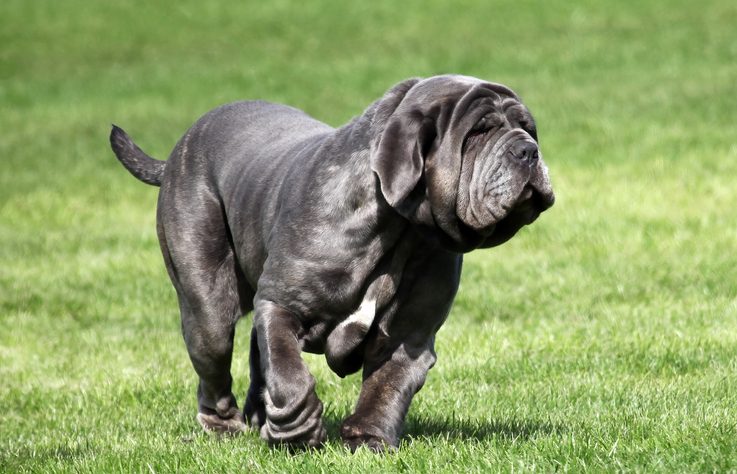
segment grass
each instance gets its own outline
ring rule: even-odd
[[[737,6],[730,1],[613,2],[423,1],[354,3],[304,2],[106,2],[5,0],[0,8],[0,432],[0,472],[194,472],[407,472],[570,471],[737,472],[737,214],[737,146],[735,142],[737,99]],[[324,401],[330,441],[323,451],[295,454],[269,449],[254,434],[224,441],[201,434],[195,422],[195,378],[181,340],[175,299],[161,260],[154,231],[155,189],[136,183],[114,159],[106,141],[111,121],[125,127],[147,151],[163,159],[184,130],[202,113],[221,103],[243,98],[260,98],[292,104],[331,124],[342,124],[399,79],[455,71],[506,83],[519,92],[535,114],[558,199],[555,207],[507,245],[467,256],[459,297],[437,341],[438,362],[411,408],[401,449],[395,455],[347,454],[338,441],[337,426],[356,401],[361,377],[336,378],[317,355],[307,357]],[[234,370],[238,395],[246,393],[248,319],[239,326]]]

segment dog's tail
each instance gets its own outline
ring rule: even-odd
[[[115,125],[112,125],[112,130],[110,136],[110,141],[112,149],[118,159],[129,172],[135,177],[145,183],[156,186],[160,186],[166,162],[152,158],[139,148],[123,130]]]

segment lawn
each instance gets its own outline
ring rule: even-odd
[[[0,472],[418,472],[575,471],[706,472],[737,471],[737,36],[737,3],[730,1],[476,1],[272,2],[178,1],[2,0],[0,16]],[[248,97],[291,104],[332,125],[343,124],[400,79],[447,72],[463,73],[505,83],[520,93],[537,118],[542,148],[558,198],[555,206],[506,245],[467,256],[459,296],[437,340],[438,363],[411,407],[401,447],[397,453],[378,456],[362,450],[352,455],[341,446],[336,428],[357,400],[361,375],[339,379],[319,356],[308,356],[325,409],[330,441],[322,451],[297,453],[269,449],[254,433],[223,440],[202,433],[194,420],[196,380],[181,339],[175,294],[167,278],[155,235],[156,189],[137,182],[116,162],[106,140],[111,122],[123,126],[149,153],[163,159],[194,119],[218,104]],[[234,365],[239,400],[247,389],[247,352],[250,318],[240,322]]]

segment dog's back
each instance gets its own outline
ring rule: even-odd
[[[232,174],[231,166],[240,162],[257,161],[259,157],[268,157],[270,164],[267,169],[274,166],[273,157],[287,155],[289,150],[310,137],[331,132],[333,128],[309,116],[301,110],[292,107],[260,101],[240,101],[221,106],[207,113],[195,122],[176,145],[167,161],[156,160],[138,147],[123,129],[113,125],[110,137],[111,146],[120,162],[138,179],[148,184],[160,186],[167,167],[183,167],[191,171],[207,171],[210,175]],[[225,169],[221,170],[218,164],[226,163]],[[209,164],[203,168],[204,162]]]

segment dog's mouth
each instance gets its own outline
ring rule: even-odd
[[[490,230],[489,234],[483,242],[482,247],[490,247],[499,245],[511,239],[521,228],[534,222],[541,213],[552,206],[554,202],[554,195],[551,193],[542,192],[531,184],[527,184],[514,203],[505,217],[498,222]]]
[[[531,184],[526,184],[510,211],[510,215],[518,214],[529,215],[534,219],[541,213],[552,206],[555,199],[553,193],[545,193],[538,190]]]
[[[527,184],[524,188],[522,192],[515,202],[512,208],[511,212],[516,212],[525,211],[531,208],[535,207],[536,201],[539,201],[541,198],[537,192],[533,189],[531,185]]]

